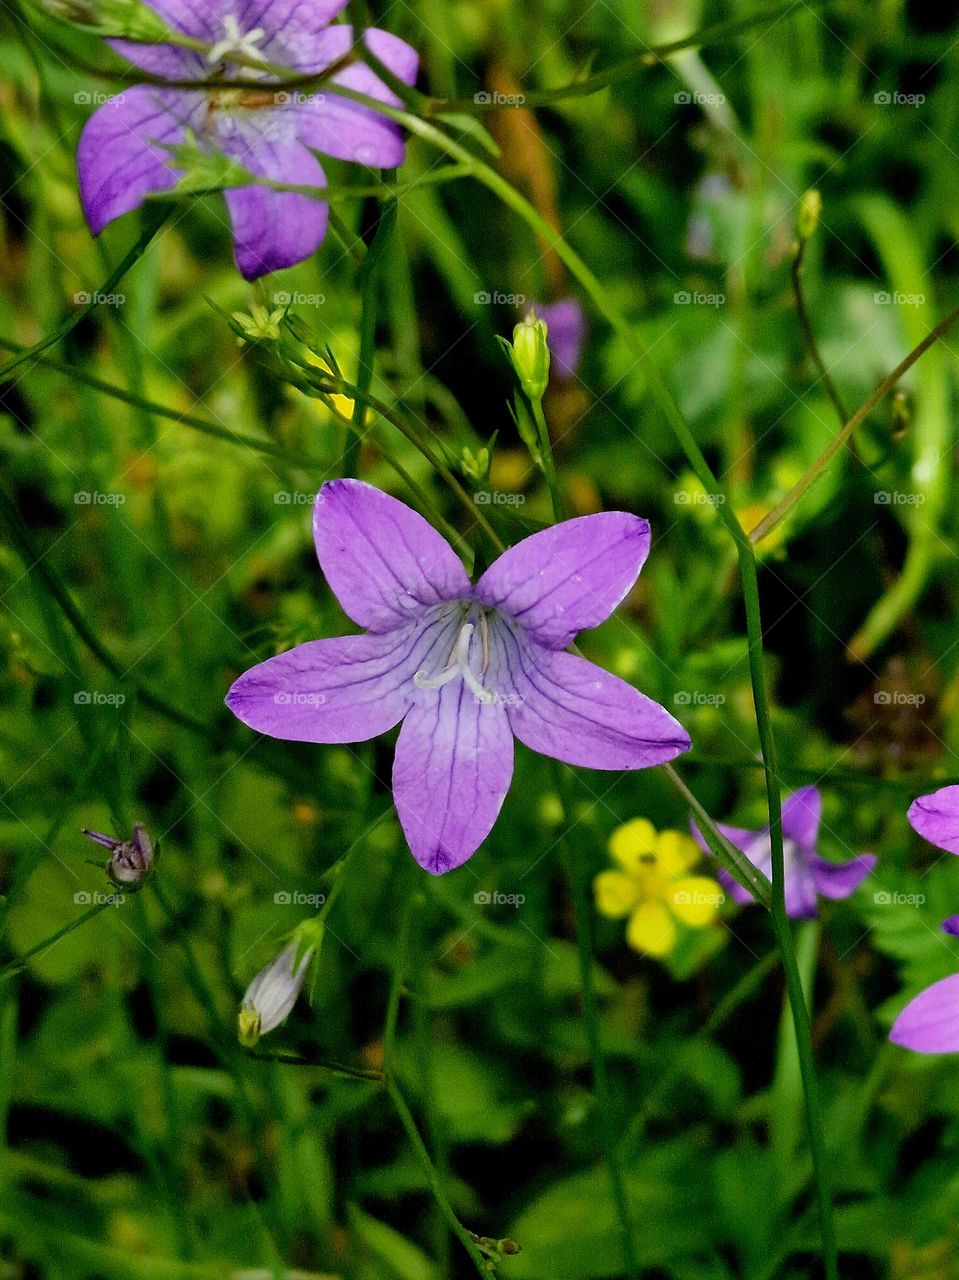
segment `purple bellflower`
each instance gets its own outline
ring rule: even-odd
[[[891,1029],[890,1038],[892,1042],[920,1053],[948,1053],[959,1052],[959,974],[954,974],[933,984],[921,992],[902,1011]],[[953,936],[959,936],[959,916],[952,916],[943,921],[942,929]],[[959,791],[955,786],[946,791]]]
[[[792,918],[815,918],[818,913],[818,896],[839,900],[848,897],[875,866],[876,856],[865,852],[844,863],[830,862],[815,853],[821,818],[821,798],[818,789],[812,786],[799,789],[786,799],[782,807],[786,912]],[[717,823],[719,831],[770,879],[772,858],[769,825],[757,830],[750,830]],[[721,882],[738,903],[751,903],[755,901],[751,893],[739,884],[721,867],[717,874]],[[694,826],[694,833],[704,851],[710,852],[701,834]]]
[[[355,39],[351,25],[329,25],[346,0],[150,0],[151,7],[176,31],[210,45],[207,55],[175,45],[112,40],[112,46],[143,71],[167,80],[203,80],[218,76],[250,87],[198,90],[148,85],[134,86],[106,103],[87,121],[79,142],[77,160],[81,200],[90,229],[97,236],[110,221],[140,205],[149,194],[169,189],[183,175],[174,168],[167,146],[185,143],[188,129],[200,147],[222,152],[259,177],[322,188],[327,182],[315,152],[368,166],[398,168],[405,156],[399,126],[371,109],[334,94],[337,84],[395,106],[401,104],[365,64],[356,60],[337,71],[319,93],[257,88],[259,81],[277,82],[266,63],[285,68],[298,75],[320,74],[348,54]],[[248,280],[297,263],[311,255],[326,235],[329,205],[300,194],[249,186],[225,191],[239,269]],[[391,33],[371,28],[363,34],[367,48],[405,84],[414,84],[419,55]],[[246,63],[232,61],[229,54],[242,54]],[[262,72],[248,62],[264,62]]]
[[[916,799],[910,807],[907,816],[909,822],[919,835],[931,843],[952,854],[959,854],[959,785],[950,785]]]
[[[514,735],[529,748],[569,764],[607,770],[636,770],[667,762],[691,746],[687,733],[663,707],[587,660],[566,651],[576,634],[605,620],[630,590],[649,551],[648,522],[627,513],[612,512],[571,519],[527,538],[502,554],[473,586],[453,549],[425,519],[396,499],[364,483],[348,479],[325,483],[316,499],[313,526],[319,563],[343,609],[366,633],[306,642],[249,670],[232,685],[226,703],[242,722],[275,738],[321,743],[349,743],[371,739],[402,722],[393,767],[393,792],[399,819],[414,858],[430,873],[439,875],[464,863],[491,832],[512,779]]]

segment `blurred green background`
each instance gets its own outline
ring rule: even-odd
[[[484,507],[507,542],[550,520],[549,498],[511,420],[512,374],[498,346],[527,302],[579,296],[590,325],[578,378],[552,384],[545,405],[569,510],[628,509],[652,521],[653,554],[616,618],[579,641],[585,653],[670,707],[694,737],[682,773],[713,817],[759,827],[766,815],[733,546],[682,457],[629,347],[612,333],[552,250],[476,181],[421,185],[439,157],[425,141],[410,142],[396,218],[364,302],[362,259],[384,208],[375,198],[337,203],[338,226],[312,261],[249,286],[236,273],[220,195],[183,199],[109,299],[85,311],[154,212],[133,213],[93,242],[77,202],[74,156],[78,133],[119,62],[97,40],[15,4],[0,10],[0,330],[5,360],[80,317],[65,337],[1,380],[0,718],[0,1276],[73,1280],[305,1277],[436,1280],[477,1273],[444,1217],[420,1153],[380,1083],[248,1055],[235,1040],[241,992],[328,888],[325,874],[350,850],[316,969],[292,1019],[259,1048],[373,1071],[381,1065],[391,990],[399,999],[397,1077],[451,1208],[471,1231],[520,1243],[495,1269],[514,1280],[608,1280],[628,1274],[606,1166],[609,1133],[625,1175],[637,1274],[652,1280],[768,1280],[819,1275],[818,1232],[796,1065],[766,913],[725,904],[720,923],[687,939],[666,964],[629,950],[620,923],[590,915],[606,1088],[589,1060],[570,877],[608,868],[609,835],[633,816],[683,830],[687,811],[659,773],[570,773],[564,799],[550,763],[518,747],[514,785],[491,837],[464,869],[434,881],[411,862],[390,803],[390,740],[348,748],[275,743],[237,725],[221,702],[236,674],[295,642],[351,630],[314,562],[309,503],[323,480],[343,473],[351,413],[364,432],[357,474],[450,523],[482,556],[475,520],[386,416],[299,389],[276,340],[239,341],[233,314],[286,305],[313,355],[357,380],[362,328],[375,340],[373,395],[429,439],[467,488],[523,498]],[[494,159],[477,128],[462,136],[565,235],[653,354],[748,529],[775,504],[836,433],[839,418],[803,344],[790,277],[798,202],[815,185],[824,208],[804,259],[803,290],[822,356],[849,412],[959,299],[959,24],[954,6],[841,0],[779,11],[581,97],[476,115],[498,152]],[[957,968],[957,946],[937,925],[959,907],[959,869],[912,834],[904,817],[910,799],[959,773],[959,665],[954,450],[957,338],[948,337],[919,361],[764,549],[760,578],[774,716],[787,784],[822,787],[826,855],[876,851],[880,864],[857,894],[797,931],[798,956],[813,1000],[813,1029],[844,1279],[946,1280],[959,1274],[959,1075],[952,1059],[920,1059],[886,1044],[888,1024],[909,995]],[[414,0],[373,6],[372,18],[423,51],[422,90],[450,100],[549,89],[695,31],[757,14],[737,3]],[[155,883],[42,947],[110,891],[80,828],[126,833],[141,819],[161,846]],[[476,476],[474,453],[496,433],[490,478]],[[347,166],[329,165],[331,181],[361,181]]]

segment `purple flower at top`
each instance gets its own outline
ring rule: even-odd
[[[346,0],[150,0],[151,6],[172,28],[211,46],[207,55],[174,45],[111,41],[114,47],[143,71],[168,80],[202,80],[217,75],[250,86],[210,91],[138,85],[107,101],[87,122],[79,142],[77,159],[81,201],[92,232],[97,236],[110,221],[140,205],[149,194],[171,188],[181,176],[163,145],[184,143],[189,129],[201,147],[225,154],[256,175],[286,183],[323,187],[327,182],[315,152],[369,166],[392,168],[403,164],[404,146],[399,127],[376,111],[336,95],[331,88],[337,84],[393,105],[400,102],[360,60],[343,67],[317,92],[257,88],[260,81],[275,82],[278,73],[231,61],[230,53],[288,69],[298,75],[319,74],[346,55],[355,40],[351,25],[329,25]],[[225,191],[238,266],[248,280],[297,263],[312,254],[327,233],[328,205],[304,195],[251,186]],[[419,55],[391,33],[371,28],[364,33],[367,48],[405,84],[414,84]]]
[[[946,1053],[959,1052],[959,974],[954,974],[939,981],[926,988],[905,1007],[896,1020],[890,1032],[892,1042],[921,1053]],[[959,916],[951,916],[941,923],[943,930],[953,936],[959,936]],[[955,787],[944,790],[959,790]]]
[[[513,736],[535,751],[573,765],[609,770],[641,769],[668,761],[690,747],[689,736],[665,709],[622,680],[566,650],[579,630],[604,622],[631,588],[647,555],[651,536],[646,520],[615,511],[572,519],[530,536],[501,555],[473,586],[453,549],[425,519],[398,500],[362,482],[346,479],[324,484],[314,505],[314,539],[321,568],[346,613],[367,632],[306,642],[249,670],[232,685],[226,704],[246,725],[276,738],[319,743],[348,743],[369,740],[402,722],[393,766],[393,793],[401,825],[416,861],[434,875],[465,863],[491,831],[509,787],[513,769]]]
[[[916,832],[931,843],[952,854],[959,854],[959,785],[950,785],[916,799],[908,810],[907,819]]]
[[[799,789],[786,799],[782,807],[786,912],[792,918],[815,918],[818,913],[818,896],[837,900],[848,897],[875,866],[876,856],[865,852],[844,863],[830,862],[817,854],[816,847],[821,819],[821,797],[817,788],[811,786]],[[771,880],[772,874],[772,857],[769,825],[754,831],[717,823],[719,831]],[[753,895],[738,883],[721,867],[716,874],[737,902],[754,903]],[[694,834],[705,851],[710,852],[702,834],[694,827]]]
[[[580,302],[571,296],[550,304],[536,305],[533,309],[536,315],[546,323],[548,330],[548,344],[552,358],[552,369],[559,381],[569,381],[576,376],[586,335],[586,318]]]

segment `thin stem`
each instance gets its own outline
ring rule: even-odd
[[[538,397],[530,400],[539,442],[544,474],[550,494],[554,520],[559,521],[563,519],[563,507],[549,428],[544,414],[542,398]]]
[[[246,1055],[253,1059],[268,1061],[287,1066],[300,1066],[325,1070],[339,1076],[375,1083],[383,1083],[383,1072],[374,1068],[365,1068],[343,1063],[332,1059],[290,1053],[282,1051],[270,1052],[252,1050]]]
[[[840,426],[844,425],[849,419],[849,414],[831,375],[820,353],[806,304],[802,284],[802,280],[806,249],[808,242],[807,238],[799,238],[795,247],[791,272],[791,280],[796,310],[804,345],[818,372],[828,395],[838,415]]]
[[[959,319],[959,307],[956,307],[912,350],[863,402],[842,429],[777,505],[749,534],[749,542],[755,546],[777,528],[824,471],[831,461],[856,430],[901,378],[933,344],[946,334]]]
[[[7,964],[0,972],[0,982],[24,969],[29,959],[47,950],[67,935],[96,917],[108,908],[117,905],[109,894],[106,899],[92,907],[78,918],[19,955],[17,959]]]
[[[582,857],[576,855],[569,842],[566,825],[571,811],[567,781],[563,766],[556,763],[554,770],[563,813],[561,840],[573,895],[584,1023],[611,1191],[619,1225],[626,1271],[631,1280],[637,1280],[639,1272],[635,1251],[626,1185],[618,1148],[618,1125],[613,1112],[600,1032],[598,1004],[592,977],[593,957],[588,867]]]

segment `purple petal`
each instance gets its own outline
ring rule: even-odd
[[[168,153],[155,143],[178,143],[184,141],[184,128],[195,125],[203,107],[202,95],[140,86],[127,89],[98,109],[85,125],[78,144],[77,163],[80,194],[85,216],[94,235],[98,235],[110,221],[139,206],[149,193],[167,190],[182,176],[170,166]]]
[[[570,380],[576,375],[586,334],[586,319],[581,304],[574,298],[563,298],[551,304],[535,306],[536,313],[548,326],[548,343],[552,357],[551,369],[560,380]]]
[[[896,1020],[890,1032],[890,1041],[921,1053],[949,1053],[959,1051],[959,975],[953,975],[937,982],[923,991],[908,1004]]]
[[[953,936],[959,936],[959,915],[954,915],[947,918],[943,921],[941,926],[944,931]]]
[[[919,834],[931,843],[953,854],[959,854],[959,785],[951,785],[916,799],[910,807],[907,816],[909,822]]]
[[[172,44],[146,44],[130,40],[112,39],[106,42],[120,55],[136,66],[152,75],[172,80],[197,79],[207,78],[211,70],[201,54]]]
[[[262,733],[279,739],[324,743],[342,743],[368,740],[394,727],[411,707],[415,690],[413,675],[432,653],[442,662],[455,637],[455,624],[435,620],[425,625],[412,625],[384,635],[368,634],[310,641],[262,663],[243,674],[231,687],[225,702],[242,722]]]
[[[610,512],[572,519],[530,536],[502,554],[481,577],[474,591],[477,599],[514,618],[540,645],[563,650],[580,630],[601,624],[629,592],[649,552],[650,528],[645,520],[623,512]]]
[[[234,0],[224,10],[236,15],[240,30],[246,32],[258,28],[265,29],[266,38],[259,46],[268,61],[303,71],[322,71],[336,58],[329,56],[329,24],[345,6],[346,0],[262,0]]]
[[[393,788],[395,804],[408,844],[419,865],[436,876],[461,865],[472,855],[493,827],[510,784],[513,765],[513,744],[506,712],[502,706],[480,702],[461,679],[435,690],[418,690],[414,705],[405,718],[397,743],[393,772]]]
[[[337,96],[325,86],[319,95],[309,99],[298,111],[297,127],[300,137],[311,147],[336,158],[375,167],[392,168],[401,166],[406,154],[400,126],[372,109]],[[418,55],[409,45],[386,32],[370,29],[365,38],[370,50],[406,84],[415,82],[418,66]],[[340,85],[394,106],[402,105],[399,100],[365,64],[357,62],[336,73],[329,85]],[[352,27],[336,26],[328,32],[330,48],[335,50],[330,62],[348,50],[353,40]]]
[[[785,903],[787,915],[799,919],[813,919],[818,913],[815,877],[808,852],[791,839],[784,842]],[[732,844],[743,852],[750,862],[772,881],[772,863],[771,844],[768,827],[757,830],[745,829],[718,823],[717,828]],[[719,868],[717,876],[738,903],[751,903],[755,901],[753,895],[736,883],[723,868]],[[693,825],[694,837],[707,852],[708,847],[698,829]]]
[[[502,624],[491,633],[495,657],[490,669],[495,686],[508,683],[507,706],[511,730],[528,748],[569,764],[603,770],[628,770],[650,767],[672,759],[692,745],[684,729],[665,709],[622,680],[579,656],[523,645]]]
[[[877,860],[874,854],[863,853],[844,863],[836,863],[830,862],[817,855],[812,855],[810,861],[816,890],[821,896],[832,899],[842,899],[848,897],[873,870]]]
[[[300,262],[313,253],[326,235],[329,211],[328,204],[301,194],[274,191],[253,185],[224,192],[233,227],[237,266],[248,281]],[[221,149],[255,174],[282,182],[321,187],[326,185],[325,175],[315,156],[292,136],[292,121],[280,108],[223,113],[216,119]]]
[[[817,788],[811,786],[800,789],[790,795],[782,804],[782,822],[784,839],[795,841],[801,848],[811,850],[815,848],[821,819],[821,798]]]
[[[387,631],[411,620],[433,604],[470,597],[471,587],[466,571],[449,544],[425,519],[402,502],[366,483],[346,479],[324,483],[314,505],[313,530],[318,559],[330,586],[348,617],[375,632]]]

